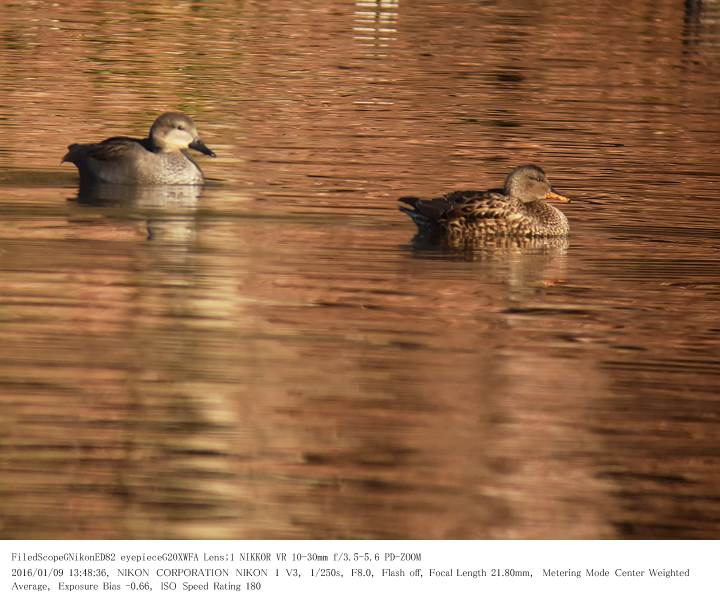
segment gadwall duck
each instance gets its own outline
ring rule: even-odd
[[[121,136],[109,138],[94,144],[71,144],[63,160],[76,164],[82,182],[100,182],[124,185],[173,185],[202,184],[204,180],[202,170],[191,157],[187,149],[194,149],[212,157],[216,154],[208,148],[199,137],[193,120],[181,112],[167,112],[159,116],[152,125],[147,139],[139,139]]]
[[[515,168],[508,176],[503,188],[484,191],[458,191],[436,198],[426,200],[415,197],[403,197],[399,200],[409,207],[399,207],[412,218],[421,234],[445,237],[454,242],[498,236],[517,237],[555,237],[567,235],[569,231],[568,220],[561,211],[549,204],[547,200],[566,203],[570,200],[554,191],[541,167],[534,165],[526,165]]]

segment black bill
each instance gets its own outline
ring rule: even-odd
[[[195,139],[189,146],[190,148],[198,151],[211,157],[216,157],[215,153],[205,145],[201,139]]]

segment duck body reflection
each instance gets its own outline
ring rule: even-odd
[[[99,229],[131,224],[135,226],[134,232],[142,234],[142,239],[189,244],[195,239],[196,229],[196,213],[204,187],[181,185],[131,186],[102,183],[81,183],[77,195],[71,201],[76,203],[71,214],[71,220],[85,223],[89,220],[94,221],[100,217]]]

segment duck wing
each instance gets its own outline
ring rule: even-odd
[[[400,210],[408,214],[418,225],[441,224],[461,219],[475,221],[499,217],[508,211],[508,200],[500,189],[495,189],[486,191],[456,191],[437,198],[425,199],[414,197],[403,197],[398,200],[411,208],[401,206]]]
[[[88,159],[93,159],[99,161],[116,161],[141,148],[149,151],[149,140],[118,136],[109,138],[104,140],[99,143],[87,144],[72,144],[68,147],[68,151],[62,161],[66,161],[77,164]]]

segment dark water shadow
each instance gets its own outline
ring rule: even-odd
[[[77,175],[68,172],[56,170],[33,170],[10,168],[3,168],[0,172],[0,187],[18,187],[25,188],[30,187],[34,188],[45,187],[68,186],[77,182]]]

